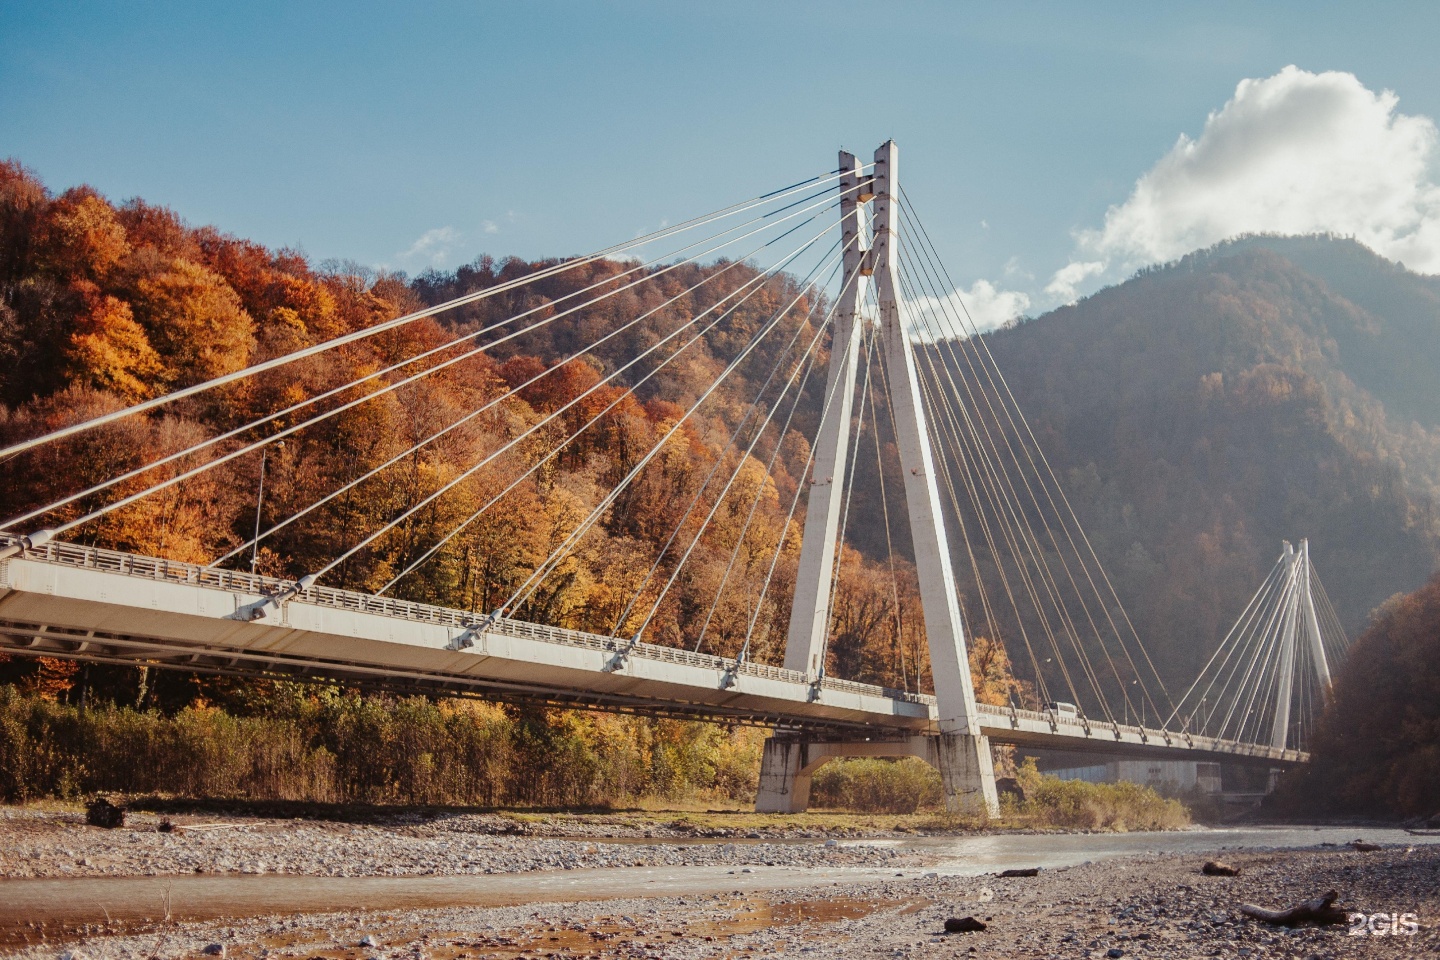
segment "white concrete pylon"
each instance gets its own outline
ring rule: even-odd
[[[786,653],[786,667],[817,677],[822,675],[839,510],[843,498],[853,393],[859,350],[859,293],[866,273],[872,273],[879,304],[882,347],[892,378],[892,405],[937,703],[939,733],[923,755],[940,769],[948,806],[953,810],[994,814],[999,811],[989,742],[980,732],[956,584],[914,354],[902,307],[898,270],[899,189],[898,184],[898,148],[892,140],[876,150],[871,181],[874,206],[874,238],[868,253],[845,260],[845,297],[840,304],[827,389],[828,414],[818,439]],[[778,743],[764,755],[759,810],[802,810],[809,791],[794,787],[793,779],[808,767],[795,761],[800,754]],[[866,192],[856,189],[857,203],[842,206],[846,242],[859,230],[859,210]],[[854,156],[841,152],[842,191],[848,183],[862,183]],[[829,745],[815,763],[844,753],[843,745]]]
[[[840,152],[840,199],[843,259],[842,292],[836,311],[823,418],[815,444],[803,538],[786,644],[785,668],[816,677],[823,675],[823,659],[829,620],[829,603],[849,450],[849,439],[862,329],[858,313],[869,281],[865,271],[866,249],[861,216],[862,167],[855,155]]]
[[[1331,692],[1331,674],[1312,594],[1311,565],[1309,554],[1308,539],[1302,539],[1300,548],[1301,562],[1300,597],[1301,611],[1305,619],[1312,657],[1319,682],[1322,704],[1328,703]]]
[[[989,742],[980,733],[957,588],[913,349],[901,303],[898,269],[899,186],[897,145],[890,140],[875,152],[875,234],[871,255],[879,304],[882,343],[891,377],[891,397],[909,521],[913,543],[943,746],[937,752],[949,807],[996,813],[998,806]]]
[[[1288,738],[1293,686],[1295,653],[1299,606],[1301,553],[1295,550],[1289,542],[1285,540],[1283,561],[1287,564],[1287,582],[1282,596],[1283,610],[1280,642],[1277,693],[1274,715],[1272,719],[1271,744],[1283,748]]]
[[[1322,703],[1328,702],[1331,690],[1331,674],[1312,592],[1312,578],[1308,539],[1302,539],[1297,550],[1286,540],[1280,562],[1288,564],[1288,579],[1286,589],[1281,598],[1283,606],[1281,643],[1276,703],[1269,743],[1283,749],[1288,741],[1295,679],[1295,667],[1302,632],[1311,654]]]

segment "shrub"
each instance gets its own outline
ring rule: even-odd
[[[1017,801],[1007,795],[1001,809],[1007,815],[1024,819],[1036,826],[1117,831],[1178,829],[1190,824],[1190,816],[1184,805],[1177,800],[1163,798],[1151,788],[1130,782],[1094,783],[1078,780],[1064,780],[1039,774],[1034,759],[1026,757],[1017,770],[1017,777],[1025,798]]]
[[[849,809],[864,812],[891,813],[913,813],[922,808],[938,806],[943,800],[941,781],[938,772],[928,764],[916,758],[891,759],[857,758],[832,760],[817,769],[812,781],[811,806]]]
[[[106,705],[80,709],[0,685],[0,801],[21,802],[47,797],[65,799],[101,792],[232,799],[385,804],[589,806],[612,805],[645,797],[749,800],[755,795],[762,731],[731,730],[711,724],[534,709],[518,710],[475,701],[360,696],[327,689],[280,690],[261,714],[237,715],[207,705],[190,706],[172,715]]]

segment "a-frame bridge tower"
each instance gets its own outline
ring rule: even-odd
[[[949,810],[994,813],[998,807],[989,741],[980,731],[953,566],[916,364],[901,302],[898,266],[899,194],[897,145],[891,140],[875,151],[873,171],[867,176],[856,156],[840,152],[843,279],[836,317],[823,417],[816,443],[802,546],[786,647],[785,666],[817,679],[823,675],[841,508],[845,495],[852,410],[863,331],[860,307],[872,282],[879,307],[879,338],[887,366],[894,378],[892,397],[896,436],[938,708],[938,734],[897,740],[835,742],[810,740],[777,732],[765,745],[757,810],[794,813],[807,807],[811,774],[826,760],[840,756],[919,756],[941,772]],[[872,203],[873,233],[867,241],[864,212]]]

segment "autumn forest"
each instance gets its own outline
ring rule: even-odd
[[[465,305],[0,463],[0,501],[8,518],[135,470],[135,476],[45,516],[51,527],[214,460],[216,466],[76,528],[67,539],[128,551],[296,578],[330,565],[328,585],[485,612],[513,597],[589,513],[604,505],[601,518],[513,613],[543,623],[627,637],[644,623],[646,641],[767,662],[780,661],[804,514],[803,480],[821,410],[824,375],[808,376],[747,450],[730,443],[789,343],[814,341],[813,369],[825,370],[827,294],[795,277],[734,260],[676,266],[631,287],[636,261],[599,259]],[[1288,538],[1308,537],[1348,629],[1359,634],[1378,605],[1423,583],[1440,560],[1440,420],[1426,346],[1407,347],[1440,316],[1440,287],[1344,240],[1251,238],[1154,270],[1074,305],[987,336],[1167,684],[1184,689]],[[555,266],[558,261],[479,258],[458,270],[410,277],[263,247],[135,199],[117,204],[84,186],[55,193],[16,161],[0,163],[0,442],[14,442]],[[383,716],[361,692],[16,658],[0,662],[0,761],[13,757],[6,795],[17,796],[14,756],[48,724],[79,723],[54,705],[104,704],[131,717],[230,717],[261,750],[289,749],[317,764],[306,784],[247,786],[243,756],[224,790],[415,800],[396,785],[351,787],[333,781],[333,755],[357,747],[362,716],[403,767],[416,729],[465,747],[495,774],[468,784],[433,784],[427,797],[468,802],[594,802],[618,776],[629,794],[699,788],[743,796],[758,740],[694,724],[554,715],[528,709],[412,703]],[[826,672],[902,690],[930,689],[909,541],[874,523],[902,486],[883,456],[857,462],[856,529],[844,547]],[[1037,691],[1005,625],[972,637],[971,666],[980,700],[1034,704]],[[568,752],[580,778],[523,793],[505,773]],[[673,340],[676,327],[713,312],[722,317],[703,338]],[[484,337],[501,320],[528,312],[531,327],[510,337]],[[128,751],[168,735],[136,719]],[[737,358],[738,366],[694,417],[683,415]],[[286,718],[285,737],[244,724],[268,716]],[[262,436],[276,437],[261,454],[228,455]],[[351,401],[431,367],[435,370],[362,402]],[[55,768],[49,792],[82,789]],[[962,585],[967,619],[975,618],[977,592]],[[610,504],[605,495],[638,466],[638,474]],[[563,324],[540,322],[585,299]],[[735,477],[712,513],[716,480]],[[756,339],[761,326],[778,316],[777,336]],[[148,472],[138,468],[213,440]],[[679,566],[671,538],[691,549]],[[485,453],[515,449],[477,469]],[[352,549],[401,516],[390,532]]]

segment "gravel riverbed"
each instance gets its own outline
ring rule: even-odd
[[[272,821],[233,817],[162,817],[151,814],[130,814],[124,827],[109,830],[86,826],[83,815],[8,808],[0,816],[0,877],[21,878],[159,876],[185,874],[293,874],[322,877],[474,875],[564,869],[697,865],[824,867],[914,867],[934,860],[933,855],[870,846],[827,844],[822,839],[768,838],[758,833],[732,838],[697,838],[690,844],[675,830],[642,831],[615,825],[609,838],[593,823],[579,839],[515,835],[516,821],[489,815],[399,818],[389,823],[357,824],[299,820]],[[171,831],[160,832],[161,821],[170,821]]]
[[[1440,956],[1440,846],[1391,845],[1367,852],[1344,847],[1124,856],[1012,878],[952,875],[957,864],[883,846],[829,845],[821,839],[785,843],[567,840],[483,832],[495,825],[469,821],[359,826],[305,822],[254,822],[160,834],[143,818],[112,832],[82,826],[73,815],[13,811],[0,821],[0,872],[9,877],[125,877],[151,885],[203,864],[266,864],[273,873],[309,874],[320,889],[331,876],[382,877],[474,872],[576,877],[592,866],[609,866],[616,881],[586,901],[497,907],[455,905],[304,913],[294,910],[220,919],[105,919],[97,909],[84,923],[42,924],[11,918],[0,952],[28,960],[158,960],[221,955],[236,960],[444,960],[589,958],[593,960],[736,960],[774,956],[869,958],[921,957],[1094,958],[1406,958]],[[1236,911],[1241,902],[1282,909],[1334,889],[1340,908],[1365,915],[1363,923],[1289,930],[1245,918]],[[657,871],[626,868],[638,861],[671,867],[666,876],[719,873],[710,892],[686,895],[644,879]],[[1241,869],[1237,877],[1203,876],[1201,864],[1216,855]],[[804,881],[763,890],[748,881],[767,872],[786,872]],[[945,919],[972,916],[987,925],[979,932],[946,934]],[[278,884],[262,875],[246,883]]]
[[[74,960],[158,960],[220,953],[232,959],[331,958],[338,960],[466,960],[470,958],[559,958],[691,960],[789,955],[810,957],[1249,958],[1431,957],[1440,952],[1440,847],[1399,848],[1364,853],[1338,850],[1229,854],[1226,859],[1243,871],[1234,878],[1203,876],[1199,857],[1177,855],[1128,857],[1043,872],[1033,878],[921,876],[858,884],[825,885],[781,894],[630,898],[587,903],[261,917],[235,921],[160,924],[142,933],[107,934],[105,930],[18,947],[14,955],[31,960],[69,955]],[[1369,914],[1416,914],[1416,932],[1356,935],[1351,926],[1279,929],[1240,916],[1234,908],[1243,901],[1286,907],[1332,888],[1340,892],[1340,907]],[[945,934],[945,919],[970,915],[987,923],[983,932]]]

